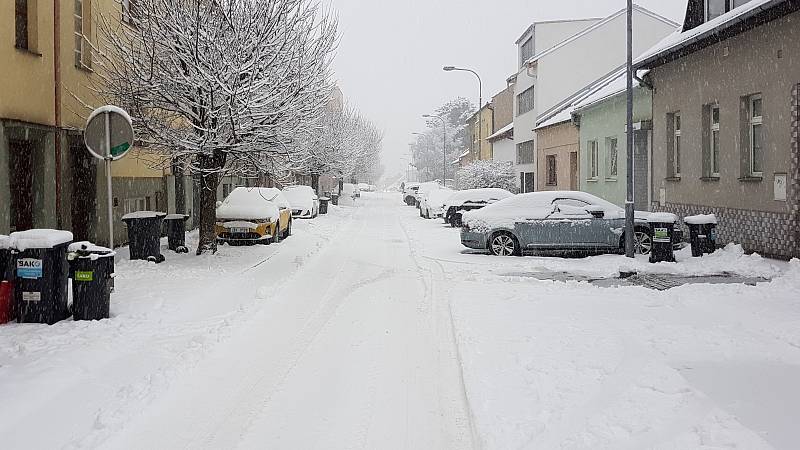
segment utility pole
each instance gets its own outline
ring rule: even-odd
[[[626,122],[627,156],[627,195],[625,207],[626,218],[625,225],[625,251],[628,258],[635,258],[634,223],[634,182],[633,178],[634,174],[634,148],[633,109],[634,105],[633,98],[633,22],[633,0],[627,0],[627,117]]]

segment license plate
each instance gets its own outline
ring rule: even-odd
[[[230,231],[231,233],[238,234],[245,234],[250,232],[250,229],[246,228],[231,228]]]

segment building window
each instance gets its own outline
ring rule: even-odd
[[[718,105],[712,105],[710,112],[710,147],[709,152],[711,173],[712,177],[719,177],[720,173],[719,154],[720,144],[719,140],[720,136],[720,110]]]
[[[547,155],[546,158],[547,182],[547,186],[555,186],[558,184],[557,177],[557,162],[556,155]]]
[[[529,59],[534,56],[534,40],[532,36],[524,42],[520,48],[520,67],[524,66]]]
[[[751,0],[705,0],[705,20],[706,22],[714,19],[736,8],[745,4]]]
[[[749,97],[749,125],[748,129],[749,133],[749,150],[750,172],[750,176],[762,176],[763,172],[763,110],[763,101],[760,93]]]
[[[606,171],[605,175],[607,179],[616,180],[618,173],[618,139],[615,137],[606,138]]]
[[[589,179],[593,180],[597,179],[599,174],[598,159],[598,144],[596,140],[588,141],[589,165]]]
[[[534,86],[532,86],[517,96],[518,111],[518,115],[524,114],[533,110],[535,106],[534,90]]]
[[[533,164],[535,151],[534,150],[534,141],[532,140],[517,144],[517,164]]]
[[[127,214],[140,211],[146,211],[146,202],[145,198],[126,198],[123,203],[124,207],[123,209],[124,213],[122,214]]]
[[[682,143],[681,130],[682,122],[680,112],[669,114],[668,124],[669,123],[671,130],[671,141],[669,147],[671,148],[670,177],[675,178],[679,178],[681,175],[681,147]]]
[[[29,38],[28,15],[28,0],[15,0],[15,47],[20,49],[29,50]]]
[[[84,65],[84,42],[85,44],[84,35],[84,0],[74,0],[74,24],[75,56],[74,61],[75,67],[82,68]]]

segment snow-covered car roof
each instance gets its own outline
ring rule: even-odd
[[[298,185],[296,186],[288,186],[283,189],[283,193],[293,209],[299,209],[311,211],[313,209],[314,201],[316,194],[314,190],[309,186]]]
[[[448,206],[460,206],[468,202],[480,202],[497,201],[514,196],[514,194],[504,189],[496,188],[484,188],[480,189],[473,189],[458,191],[448,198],[446,204]]]
[[[439,189],[443,186],[437,182],[425,182],[420,185],[418,191],[416,191],[420,194],[424,194],[429,192],[433,190]]]
[[[276,220],[279,216],[279,206],[277,202],[279,198],[285,199],[279,190],[272,188],[254,188],[240,187],[233,190],[216,210],[216,217],[219,219],[236,220],[257,220],[264,219],[272,221]]]
[[[450,197],[454,195],[457,191],[447,188],[442,188],[431,191],[429,194],[428,192],[427,201],[429,206],[439,207],[443,206]]]
[[[544,191],[531,193],[521,194],[498,201],[479,210],[471,211],[464,214],[463,219],[465,224],[472,226],[480,224],[491,228],[503,226],[513,226],[513,220],[534,220],[545,219],[552,216],[554,212],[554,203],[560,200],[566,201],[561,206],[564,217],[570,216],[591,218],[585,207],[580,205],[581,201],[587,206],[591,205],[603,211],[606,218],[624,218],[624,210],[617,206],[603,199],[588,193],[577,191]],[[576,204],[570,204],[569,200],[574,200]]]

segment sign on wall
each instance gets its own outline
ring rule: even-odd
[[[774,200],[779,201],[787,201],[787,174],[775,174],[774,179]]]

